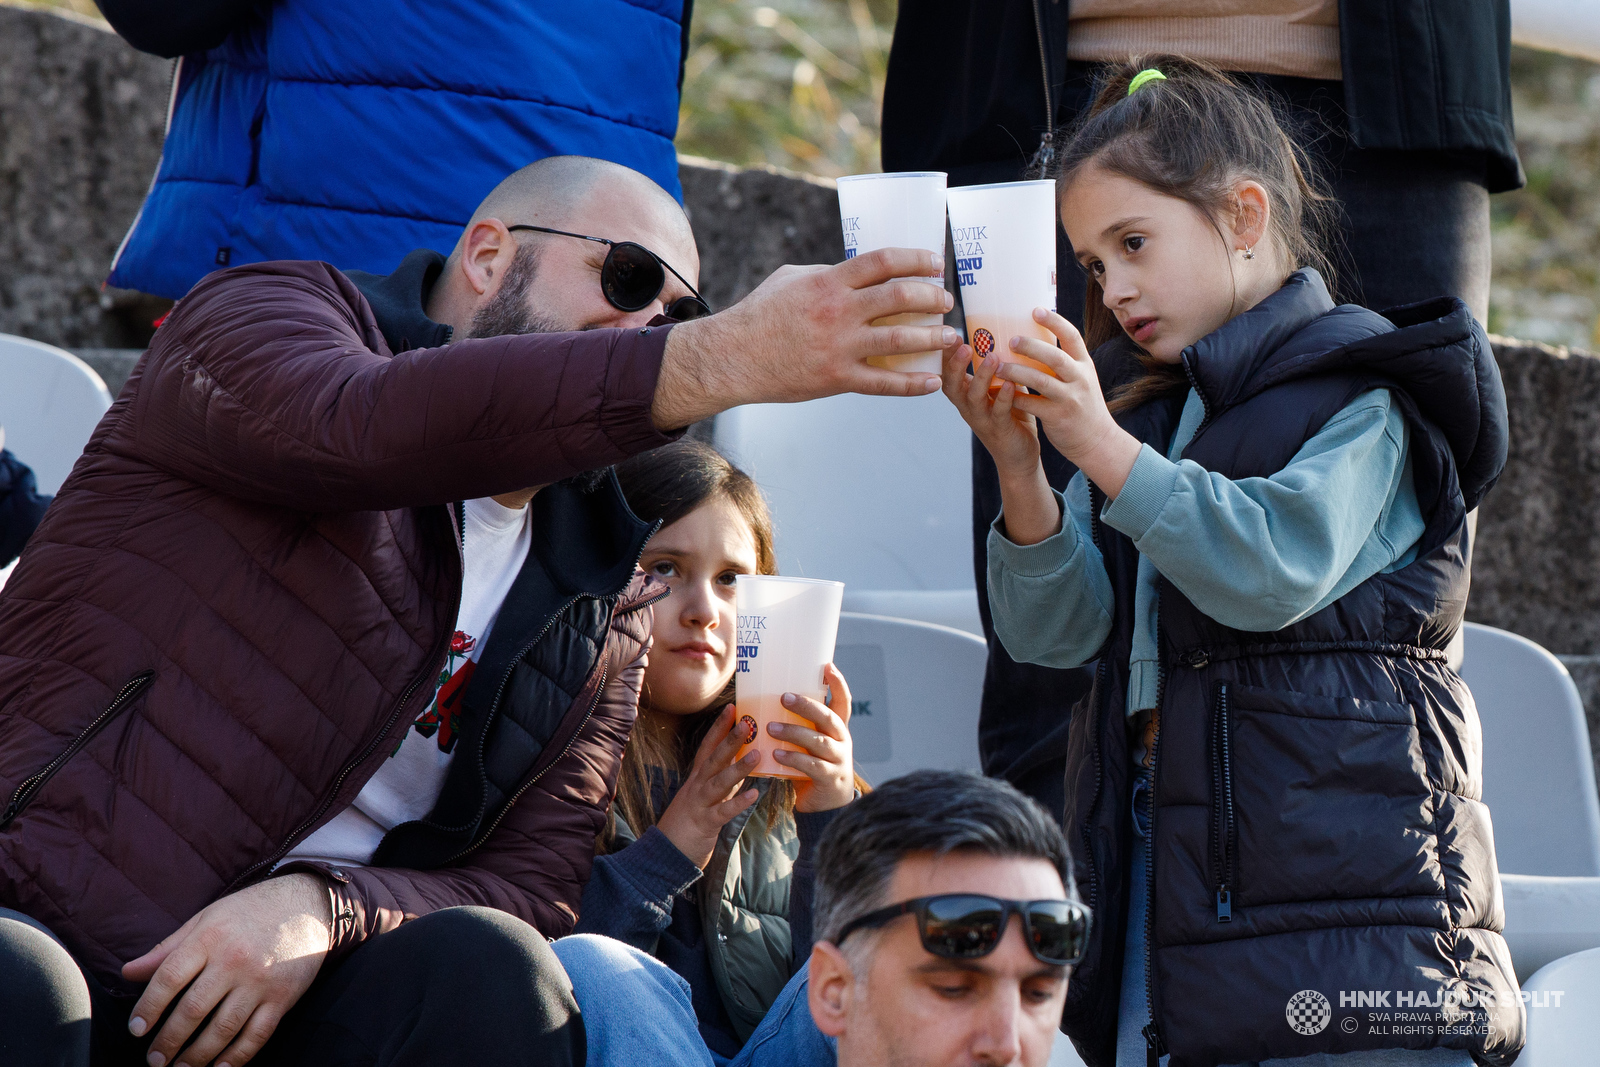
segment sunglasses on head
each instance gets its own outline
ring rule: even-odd
[[[1015,911],[1023,925],[1024,939],[1035,958],[1046,964],[1066,966],[1076,964],[1084,953],[1090,925],[1089,908],[1072,900],[1018,901],[973,894],[946,894],[913,899],[862,915],[845,924],[835,944],[840,944],[856,929],[881,927],[904,913],[916,916],[921,943],[928,952],[947,959],[970,959],[989,955],[1002,940],[1010,915]]]
[[[528,231],[563,236],[607,245],[609,249],[601,268],[601,285],[605,298],[613,307],[626,312],[640,311],[657,299],[665,285],[667,270],[688,288],[691,295],[678,298],[665,307],[664,314],[679,321],[686,321],[711,314],[710,308],[692,285],[656,253],[634,242],[621,242],[539,226],[521,224],[507,227],[509,231]]]

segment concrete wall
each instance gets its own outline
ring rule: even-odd
[[[160,157],[172,63],[134,51],[110,32],[69,16],[0,5],[0,330],[68,347],[143,344],[162,303],[100,290],[112,257],[141,204]]]
[[[102,29],[43,11],[0,6],[0,329],[85,351],[115,393],[138,353],[128,352],[131,312],[98,291],[112,255],[137,210],[159,157],[171,64],[136,52]],[[1600,530],[1595,522],[1600,493],[1600,358],[1497,338],[1496,351],[1506,382],[1512,433],[1510,462],[1481,510],[1469,618],[1529,636],[1564,658],[1583,692],[1591,717],[1591,736],[1600,747]],[[843,257],[833,185],[768,169],[739,169],[705,161],[684,160],[681,180],[701,251],[703,291],[714,307],[727,307],[782,263],[827,263]]]

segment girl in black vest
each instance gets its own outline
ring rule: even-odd
[[[1506,1063],[1522,1045],[1523,1017],[1506,948],[1472,699],[1444,653],[1461,623],[1468,580],[1466,515],[1498,476],[1506,451],[1504,396],[1487,340],[1460,300],[1444,298],[1379,314],[1330,301],[1318,239],[1331,206],[1265,102],[1205,65],[1164,57],[1112,69],[1089,116],[1063,149],[1057,174],[1061,220],[1089,277],[1085,340],[1058,314],[1035,310],[1061,347],[1016,337],[1010,347],[1052,371],[986,357],[969,372],[965,346],[945,361],[945,391],[996,460],[1004,505],[989,538],[989,590],[996,632],[1014,659],[1065,668],[1098,660],[1095,687],[1071,720],[1065,814],[1082,890],[1098,917],[1088,953],[1074,975],[1062,1025],[1091,1067],[1137,1063],[1359,1065]],[[1039,429],[1081,471],[1064,494],[1051,491],[1039,461]]]

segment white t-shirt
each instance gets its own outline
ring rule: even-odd
[[[462,596],[455,630],[436,696],[407,731],[391,756],[362,789],[350,807],[301,842],[284,860],[309,859],[348,865],[367,865],[385,834],[396,825],[424,817],[434,807],[442,790],[459,734],[460,702],[501,607],[528,554],[531,541],[530,508],[511,510],[486,497],[465,503],[464,575]]]

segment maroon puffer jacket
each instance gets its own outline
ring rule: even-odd
[[[447,503],[554,482],[666,442],[649,418],[667,328],[476,339],[392,355],[364,298],[346,276],[322,263],[257,264],[209,275],[180,303],[94,435],[0,596],[0,804],[0,903],[42,920],[109,989],[126,990],[119,969],[221,895],[246,883],[353,800],[435,688],[460,595],[461,565]],[[337,886],[340,950],[416,915],[459,904],[493,905],[557,937],[570,929],[634,712],[649,624],[641,578],[619,599],[610,630],[605,691],[570,743],[557,738],[540,761],[554,761],[467,857],[436,870],[345,869]]]

